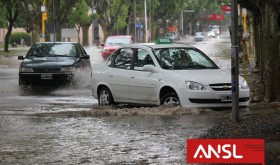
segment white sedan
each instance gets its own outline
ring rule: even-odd
[[[197,48],[178,44],[161,44],[155,45],[135,44],[124,46],[118,49],[109,57],[105,63],[99,64],[93,66],[92,84],[92,93],[95,98],[98,98],[99,105],[103,106],[117,103],[138,104],[161,105],[176,104],[185,107],[232,107],[231,94],[231,74],[230,70],[220,69],[210,58]],[[239,80],[239,106],[249,106],[250,98],[250,90],[245,80],[240,75]]]

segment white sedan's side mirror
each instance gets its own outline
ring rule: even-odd
[[[143,67],[143,71],[146,71],[154,73],[158,73],[159,71],[157,70],[159,69],[152,65],[144,65]]]

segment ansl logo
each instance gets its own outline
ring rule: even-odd
[[[237,155],[237,151],[236,146],[234,143],[233,145],[229,144],[218,145],[214,148],[212,145],[208,145],[206,150],[201,144],[200,144],[197,149],[194,155],[194,157],[195,159],[199,157],[200,158],[204,158],[211,159],[213,154],[216,158],[218,158],[229,159],[233,157],[233,158],[237,159],[241,159],[244,157],[241,155]]]
[[[186,162],[189,163],[246,163],[260,163],[263,165],[265,164],[264,144],[264,139],[187,139],[186,144]]]

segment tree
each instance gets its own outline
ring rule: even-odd
[[[68,23],[69,19],[69,11],[74,7],[78,0],[58,0],[60,1],[54,0],[48,0],[46,6],[48,13],[48,19],[46,23],[48,28],[49,29],[47,29],[49,33],[53,33],[55,29],[56,35],[57,33],[56,38],[58,40],[62,40],[61,37],[61,29],[64,25]],[[55,24],[55,28],[54,30],[54,26]]]
[[[280,100],[279,93],[278,91],[280,86],[280,71],[279,73],[280,67],[280,58],[279,37],[280,27],[279,8],[280,2],[277,0],[264,0],[260,1],[250,0],[239,0],[240,5],[245,8],[252,12],[253,16],[254,35],[255,41],[256,53],[257,63],[257,67],[260,72],[260,79],[263,86],[262,91],[260,95],[264,101],[271,102]]]
[[[100,25],[102,28],[104,35],[105,39],[107,36],[112,35],[113,31],[116,30],[124,28],[127,24],[126,19],[127,21],[128,15],[128,9],[131,4],[130,0],[101,0],[103,1],[97,0],[87,0],[88,5],[90,6],[94,6],[97,12],[98,21]],[[90,3],[93,2],[93,4]]]
[[[69,20],[71,24],[76,24],[76,28],[75,26],[79,36],[80,29],[82,28],[83,32],[83,46],[87,46],[89,45],[89,41],[88,32],[90,26],[92,22],[93,14],[89,15],[88,12],[90,8],[86,3],[85,0],[79,0],[78,4],[77,2],[74,8],[70,11]],[[78,36],[78,40],[79,39],[80,37]]]
[[[34,0],[25,0],[20,3],[20,13],[16,21],[17,26],[25,29],[27,33],[31,33],[32,37],[32,44],[34,44],[40,40],[40,36],[42,20],[42,16],[41,11],[42,1]]]
[[[6,20],[4,16],[4,15],[5,14],[0,14],[0,28],[6,28],[7,26]],[[1,11],[4,13],[5,13],[4,8],[3,9],[1,5],[0,3],[0,7],[4,10]]]
[[[12,29],[17,18],[19,14],[19,5],[20,1],[18,0],[2,0],[1,6],[2,5],[6,12],[5,13],[6,20],[8,21],[8,30],[5,37],[5,41],[4,50],[5,52],[9,52],[8,48],[10,35],[11,35]]]

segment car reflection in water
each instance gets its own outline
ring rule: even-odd
[[[178,44],[161,44],[155,45],[135,44],[121,47],[113,53],[105,63],[93,66],[92,87],[92,93],[95,98],[98,98],[99,104],[103,106],[118,103],[125,103],[157,105],[166,105],[171,104],[180,105],[184,107],[231,107],[231,74],[230,70],[220,69],[210,58],[197,48]],[[248,106],[249,102],[250,90],[244,78],[240,77],[239,88],[239,100],[240,106]]]
[[[90,57],[79,43],[71,42],[44,42],[40,43],[37,43],[31,47],[26,56],[18,56],[18,59],[22,61],[19,68],[19,86],[32,84],[57,85],[73,83],[76,79],[74,78],[77,72],[84,72],[89,78],[91,75],[91,64],[89,59]]]

